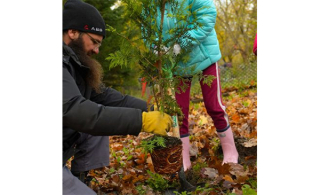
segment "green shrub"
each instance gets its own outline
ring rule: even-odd
[[[149,173],[150,178],[146,181],[149,186],[154,190],[156,191],[160,191],[160,192],[165,190],[169,187],[168,180],[164,179],[161,175],[156,173],[152,173],[151,171],[147,170],[148,175]]]

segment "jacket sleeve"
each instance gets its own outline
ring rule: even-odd
[[[93,135],[107,136],[112,135],[125,135],[129,134],[134,135],[138,135],[141,130],[142,126],[142,110],[133,108],[114,107],[104,106],[84,98],[81,94],[73,78],[65,66],[63,69],[63,126],[73,129],[73,130]]]
[[[147,104],[146,102],[142,100],[131,96],[125,95],[123,95],[119,92],[118,91],[111,88],[104,88],[102,93],[98,94],[93,90],[91,97],[91,100],[100,104],[105,105],[103,106],[122,107],[135,108],[139,109],[143,111],[147,111]]]
[[[193,1],[193,5],[191,9],[191,12],[196,12],[197,17],[197,21],[201,24],[202,24],[202,27],[192,30],[188,32],[191,36],[191,37],[196,39],[196,41],[191,41],[192,45],[197,45],[204,41],[210,33],[214,28],[215,26],[217,13],[216,8],[213,1],[201,0],[203,1]]]

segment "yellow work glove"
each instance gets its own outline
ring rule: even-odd
[[[163,136],[167,135],[167,131],[169,131],[171,127],[173,122],[171,116],[167,115],[169,114],[158,112],[160,111],[151,111],[149,112],[142,112],[142,132],[146,132],[156,134],[163,135]]]

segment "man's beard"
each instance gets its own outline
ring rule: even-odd
[[[81,35],[78,39],[74,40],[71,41],[68,46],[73,50],[81,63],[83,65],[89,68],[90,69],[89,74],[87,74],[86,80],[89,84],[97,93],[101,93],[101,87],[103,86],[102,82],[103,74],[103,70],[101,64],[96,60],[92,58],[88,55],[87,54],[84,49],[84,43]],[[90,55],[92,54],[91,52]]]

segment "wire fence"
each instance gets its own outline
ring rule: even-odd
[[[224,89],[233,88],[238,89],[245,88],[250,86],[255,87],[257,84],[257,62],[256,60],[247,64],[242,64],[234,66],[229,63],[227,63],[223,65],[219,65],[220,74],[220,78],[221,88]],[[193,97],[197,99],[198,98],[202,99],[202,94],[200,85],[197,79],[193,79],[192,81],[191,92],[191,98]]]
[[[255,87],[257,84],[257,62],[256,60],[247,64],[233,65],[227,63],[227,64],[223,65],[219,65],[220,73],[220,81],[222,89],[234,88],[239,89],[244,88],[250,86]],[[141,98],[146,100],[146,96],[142,97],[141,96],[141,85],[139,84],[138,86],[130,87],[125,87],[121,89],[116,89],[125,94],[126,94]],[[198,79],[193,79],[192,81],[191,92],[191,97],[197,96],[201,96],[201,94],[202,94],[200,85]]]
[[[237,66],[219,66],[220,70],[220,78],[221,86],[222,88],[235,87],[240,88],[246,86],[255,86],[257,82],[257,65],[256,61],[248,64],[241,64]]]

